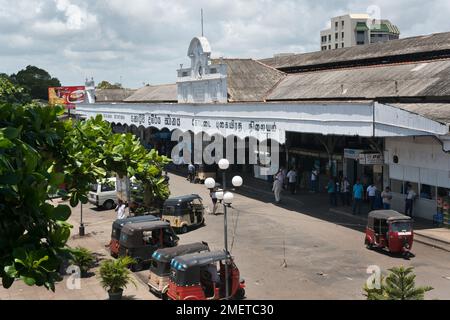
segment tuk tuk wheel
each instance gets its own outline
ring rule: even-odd
[[[180,230],[180,234],[181,232],[183,234],[188,232],[188,228],[187,225],[183,225]]]
[[[236,292],[234,296],[233,297],[234,300],[240,300],[244,299],[245,295],[245,289],[241,288],[239,288]]]
[[[136,272],[142,271],[143,269],[143,265],[142,261],[138,260],[137,260],[135,264],[131,265],[131,271]]]

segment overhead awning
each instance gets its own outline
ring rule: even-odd
[[[105,120],[112,123],[146,128],[151,127],[172,130],[178,129],[184,132],[190,131],[195,134],[201,132],[211,135],[219,134],[225,137],[234,136],[243,139],[250,137],[255,138],[260,141],[272,139],[284,145],[286,138],[286,131],[327,135],[373,137],[399,137],[429,135],[438,136],[446,136],[449,130],[447,125],[406,110],[392,106],[369,101],[352,102],[332,101],[315,102],[238,103],[216,104],[177,104],[165,103],[143,104],[86,104],[77,106],[77,112],[87,117],[102,115]]]

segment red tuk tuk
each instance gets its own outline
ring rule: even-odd
[[[224,251],[215,251],[213,252],[206,252],[189,254],[173,258],[171,262],[171,273],[169,279],[169,285],[167,293],[168,298],[172,300],[209,300],[232,299],[243,299],[245,295],[245,281],[240,278],[239,270],[233,261],[232,257]],[[225,295],[225,263],[227,263],[228,270],[229,296]]]
[[[368,223],[366,228],[365,243],[368,249],[376,248],[385,249],[392,253],[402,253],[405,257],[409,257],[413,242],[413,236],[412,219],[408,216],[399,213],[393,210],[379,210],[370,212],[368,216]]]

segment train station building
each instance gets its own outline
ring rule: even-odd
[[[347,176],[352,184],[359,177],[364,184],[374,182],[380,190],[389,185],[394,193],[393,208],[403,213],[406,183],[411,184],[418,195],[414,215],[432,220],[440,198],[449,196],[450,182],[450,33],[435,34],[334,50],[275,57],[261,60],[214,58],[209,42],[205,37],[196,37],[190,42],[187,53],[191,63],[189,67],[171,71],[177,76],[174,84],[144,86],[119,101],[99,100],[95,103],[79,105],[76,112],[88,118],[100,114],[111,123],[116,132],[131,132],[137,135],[144,144],[170,156],[175,141],[171,141],[171,134],[175,129],[195,135],[201,134],[231,136],[244,142],[244,148],[250,148],[249,139],[279,143],[280,166],[297,168],[300,175],[300,186],[308,188],[311,170],[318,167],[323,188],[330,177]],[[233,169],[260,179],[271,179],[261,173],[261,167],[269,164],[257,163],[236,164]],[[262,150],[246,150],[251,153],[261,154]]]

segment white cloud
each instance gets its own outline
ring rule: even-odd
[[[175,71],[181,63],[188,64],[186,53],[191,38],[200,34],[200,8],[204,8],[205,34],[212,44],[213,56],[263,58],[282,52],[302,52],[319,50],[319,33],[327,24],[330,17],[347,13],[366,13],[371,4],[380,7],[382,18],[388,18],[399,27],[403,37],[438,32],[450,31],[450,0],[421,1],[417,0],[337,0],[332,2],[323,0],[198,0],[194,1],[176,0],[102,0],[95,1],[81,0],[20,0],[16,1],[0,0],[0,72],[14,73],[28,64],[45,68],[67,85],[82,83],[86,76],[94,76],[97,81],[106,80],[117,83],[122,75],[125,85],[132,87],[142,86],[142,82],[157,83],[175,82]]]

